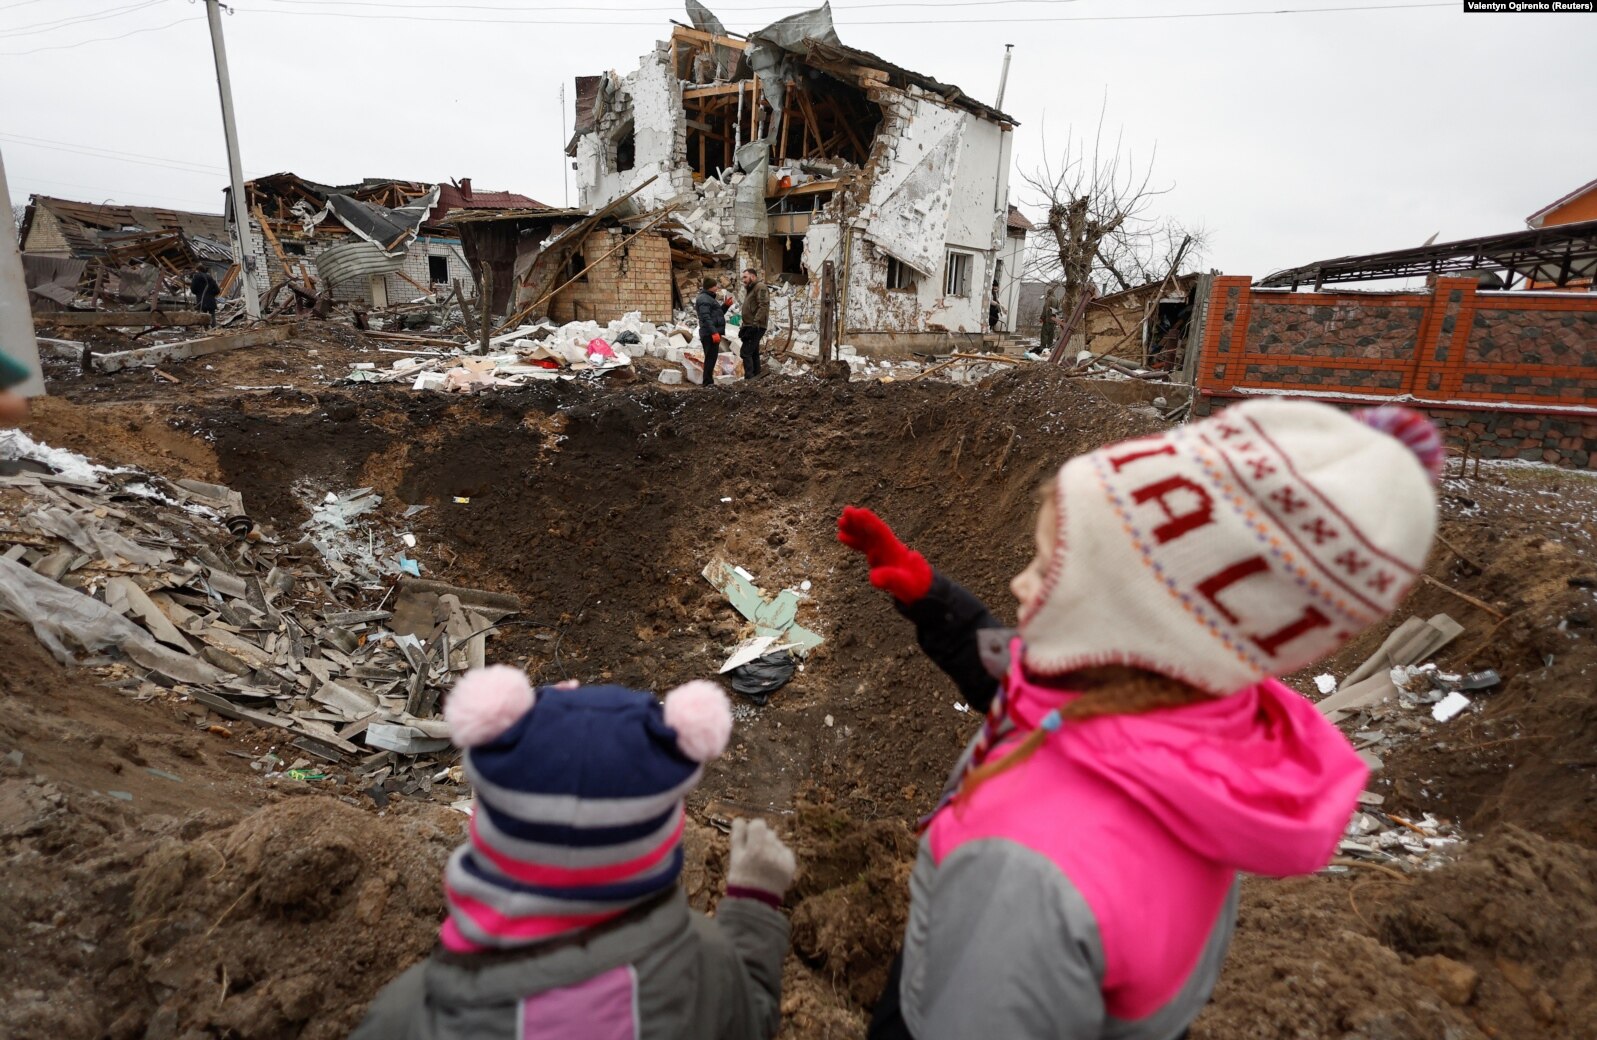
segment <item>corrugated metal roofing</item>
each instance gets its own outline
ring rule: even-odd
[[[405,253],[390,257],[366,240],[349,242],[327,248],[313,258],[317,271],[328,285],[335,286],[348,282],[363,280],[372,276],[392,273],[402,269],[405,262]]]

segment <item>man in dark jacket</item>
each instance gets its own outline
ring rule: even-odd
[[[195,299],[199,310],[209,315],[214,323],[217,310],[217,302],[220,291],[220,286],[212,275],[204,269],[195,269],[190,280],[190,290]]]
[[[740,334],[741,349],[745,378],[753,378],[760,375],[760,350],[761,340],[768,326],[769,306],[769,290],[755,269],[749,268],[743,272],[742,279],[745,289],[741,311],[742,323]]]
[[[716,294],[718,286],[716,278],[707,276],[703,279],[701,291],[695,298],[694,304],[699,324],[700,339],[704,357],[703,386],[713,386],[716,363],[725,329],[725,307]]]

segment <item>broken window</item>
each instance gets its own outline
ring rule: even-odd
[[[799,236],[783,236],[775,240],[781,243],[780,270],[783,281],[789,284],[808,284],[808,274],[803,264],[804,240]]]
[[[887,259],[886,280],[886,286],[887,290],[911,292],[916,289],[916,275],[913,269],[890,255]]]
[[[303,243],[291,242],[282,243],[284,251],[286,255],[304,256],[307,255],[306,247]]]
[[[587,263],[582,253],[574,252],[568,261],[564,278],[569,281],[587,282]]]
[[[450,281],[448,257],[443,256],[428,256],[429,279],[432,284],[444,284]]]
[[[971,276],[974,258],[973,254],[954,251],[948,251],[946,260],[944,292],[945,296],[966,297],[970,295],[971,285]]]
[[[635,124],[629,120],[618,132],[614,139],[614,169],[619,172],[631,171],[636,165],[636,141]]]

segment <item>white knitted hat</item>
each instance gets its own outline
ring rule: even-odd
[[[1404,409],[1384,408],[1365,421],[1324,404],[1274,399],[1251,401],[1160,435],[1116,444],[1068,461],[1057,480],[1058,540],[1041,595],[1020,612],[1027,668],[1040,675],[1057,675],[1082,668],[1119,663],[1171,676],[1221,696],[1313,663],[1392,611],[1418,576],[1436,531],[1436,504],[1430,476],[1440,462],[1440,439],[1425,417]]]

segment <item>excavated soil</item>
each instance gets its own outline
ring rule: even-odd
[[[388,516],[427,505],[410,523],[427,576],[520,595],[528,610],[488,645],[491,658],[523,665],[538,679],[606,679],[659,690],[713,672],[749,627],[699,574],[717,556],[746,568],[767,591],[811,583],[798,619],[828,640],[766,708],[740,704],[734,746],[695,795],[685,885],[696,905],[710,907],[724,872],[726,820],[755,812],[774,820],[796,846],[803,869],[789,900],[795,934],[784,989],[784,1037],[858,1038],[902,932],[915,817],[930,807],[948,767],[977,724],[915,648],[910,630],[832,533],[843,504],[870,505],[936,565],[1011,616],[1006,581],[1027,558],[1036,484],[1065,456],[1161,425],[1049,370],[1029,369],[969,389],[929,381],[888,385],[772,379],[728,389],[556,384],[463,399],[381,386],[320,386],[312,366],[372,356],[373,349],[327,329],[278,353],[167,366],[178,384],[136,373],[75,379],[65,369],[29,432],[101,460],[229,483],[271,535],[294,538],[308,492],[375,486]],[[0,624],[6,730],[0,737],[0,953],[0,1035],[11,1037],[289,1038],[345,1036],[379,986],[428,951],[441,913],[439,867],[462,830],[459,814],[397,799],[382,810],[339,785],[267,780],[248,768],[271,738],[242,724],[214,734],[203,710],[168,696],[135,697],[117,668],[66,672],[18,625]],[[1444,545],[1402,614],[1449,612],[1468,629],[1438,660],[1448,669],[1498,668],[1506,681],[1476,710],[1390,750],[1378,784],[1392,808],[1455,818],[1470,837],[1450,864],[1407,877],[1376,869],[1283,882],[1247,881],[1237,939],[1216,999],[1193,1031],[1198,1039],[1597,1037],[1597,708],[1593,704],[1597,486],[1553,471],[1503,470],[1444,485]],[[1317,670],[1345,674],[1381,640],[1377,631],[1292,682],[1307,692]]]

